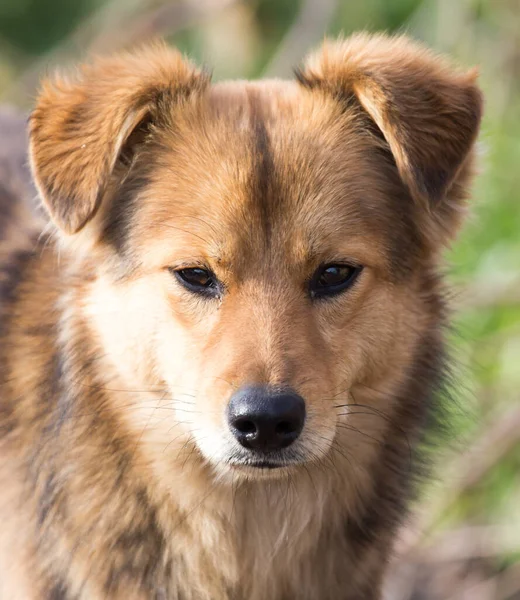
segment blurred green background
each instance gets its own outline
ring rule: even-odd
[[[163,36],[202,63],[212,67],[215,79],[269,76],[291,76],[291,68],[327,34],[349,33],[359,29],[405,32],[452,56],[466,66],[478,65],[487,101],[481,140],[481,173],[475,185],[473,217],[455,247],[447,254],[446,268],[453,287],[453,303],[458,312],[452,337],[454,353],[458,361],[456,451],[446,455],[439,466],[439,482],[427,488],[415,519],[405,530],[388,583],[387,600],[520,599],[520,0],[182,0],[0,0],[0,101],[14,103],[26,108],[31,105],[39,78],[52,67],[77,61],[89,52],[105,52],[138,43],[156,35]]]

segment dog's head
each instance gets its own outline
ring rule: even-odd
[[[434,274],[440,251],[453,238],[461,221],[471,170],[471,157],[481,115],[481,96],[475,84],[475,74],[458,72],[437,57],[404,38],[358,35],[346,41],[330,42],[308,60],[293,81],[233,82],[211,85],[206,74],[161,45],[85,66],[76,78],[45,83],[31,120],[31,157],[36,183],[74,267],[75,281],[82,272],[91,275],[81,306],[107,361],[128,390],[161,389],[161,393],[134,401],[131,423],[141,433],[151,418],[149,450],[172,462],[180,454],[167,448],[194,441],[192,460],[203,460],[223,472],[232,470],[250,475],[286,472],[271,468],[323,461],[335,447],[341,455],[369,452],[370,439],[379,440],[385,428],[393,391],[407,378],[419,347],[438,329],[441,317]]]

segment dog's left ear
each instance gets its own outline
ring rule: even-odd
[[[427,203],[432,210],[446,197],[476,139],[482,112],[482,95],[475,83],[476,71],[462,72],[456,70],[443,59],[403,36],[398,37],[359,34],[343,41],[325,43],[322,49],[308,58],[302,70],[297,72],[298,79],[306,87],[328,90],[340,98],[356,98],[381,131],[394,157],[400,176],[415,199]]]

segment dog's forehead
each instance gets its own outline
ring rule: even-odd
[[[217,254],[230,260],[238,253],[255,255],[259,253],[291,250],[298,256],[335,250],[342,241],[363,238],[383,244],[380,222],[388,222],[387,182],[378,173],[381,167],[377,139],[366,131],[366,118],[357,110],[350,111],[331,97],[310,92],[292,82],[268,81],[259,83],[238,82],[215,85],[203,100],[176,112],[172,117],[174,125],[162,143],[164,155],[154,176],[147,206],[148,218],[143,220],[163,239],[167,236],[191,247],[206,245],[199,252]]]

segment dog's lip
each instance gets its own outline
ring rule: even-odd
[[[229,462],[228,464],[233,467],[237,468],[243,467],[259,469],[267,469],[272,470],[290,466],[290,465],[283,463],[278,462],[264,459],[265,460],[242,460],[238,461],[234,460]]]

